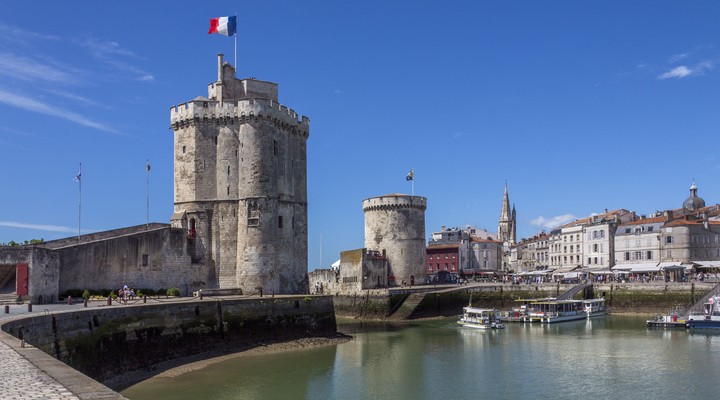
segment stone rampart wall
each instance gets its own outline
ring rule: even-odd
[[[210,299],[135,306],[131,307],[117,306],[40,315],[4,323],[0,327],[4,331],[33,345],[89,376],[101,382],[120,374],[153,367],[159,362],[219,350],[228,352],[269,342],[290,340],[303,337],[327,336],[337,333],[332,297],[303,296],[252,299]]]
[[[185,295],[202,288],[211,287],[210,277],[213,271],[205,265],[191,262],[191,258],[187,248],[187,235],[184,229],[166,228],[147,231],[60,248],[56,250],[60,261],[59,294],[71,289],[117,289],[125,285],[135,288],[155,289],[177,287]]]

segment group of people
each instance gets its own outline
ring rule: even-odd
[[[324,290],[323,283],[321,282],[316,282],[315,285],[315,294],[323,294]]]
[[[120,289],[118,291],[118,299],[120,299],[123,303],[127,304],[128,299],[129,300],[133,300],[137,297],[136,296],[134,289],[130,288],[126,285],[125,285]]]

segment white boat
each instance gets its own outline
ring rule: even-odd
[[[477,308],[468,306],[463,308],[463,315],[457,322],[463,326],[480,329],[502,329],[505,327],[500,320],[500,311],[496,309],[489,309]]]
[[[608,311],[604,304],[605,298],[597,298],[599,299],[577,300],[549,300],[532,302],[528,304],[526,315],[523,319],[524,322],[529,322],[552,323],[584,319],[607,315]]]
[[[703,328],[720,329],[720,296],[713,296],[707,302],[703,304],[703,308],[701,313],[691,313],[687,318],[686,325],[688,328],[695,329]]]

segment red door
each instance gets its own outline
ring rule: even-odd
[[[28,264],[16,264],[16,295],[21,296],[28,295]]]

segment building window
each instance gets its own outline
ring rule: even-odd
[[[651,260],[653,259],[652,251],[647,251],[646,255],[646,259]]]
[[[278,228],[281,229],[283,228],[283,218],[282,216],[278,216]]]
[[[625,254],[625,261],[629,261],[630,259],[630,253],[628,252],[623,253]]]
[[[275,156],[279,155],[278,154],[278,145],[276,140],[274,140],[273,143],[273,151]]]
[[[247,225],[250,226],[259,226],[260,209],[256,200],[248,202]]]
[[[186,151],[186,146],[182,146],[182,153],[184,154]]]
[[[148,258],[149,258],[148,254],[143,254],[142,257],[142,265],[143,267],[147,267],[148,265]]]
[[[672,241],[672,236],[667,236],[666,239],[666,244],[670,244],[674,243]]]

